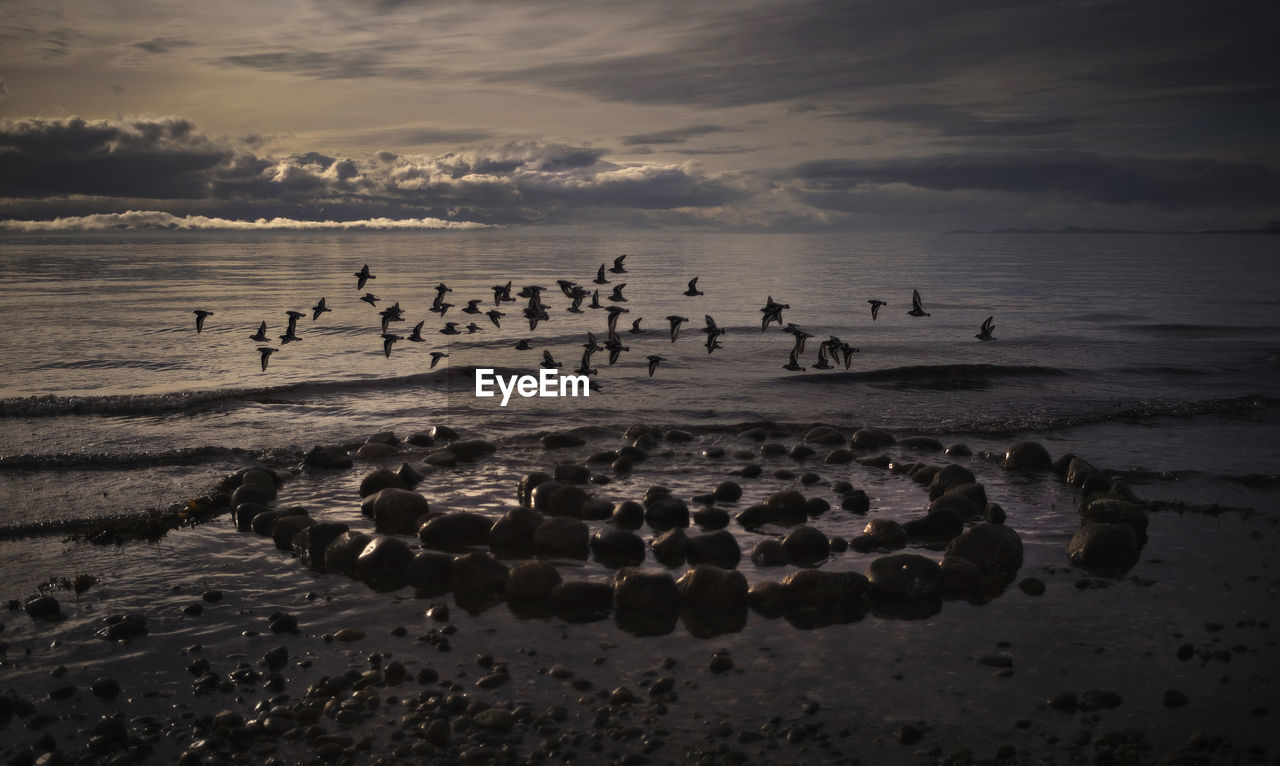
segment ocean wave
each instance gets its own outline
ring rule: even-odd
[[[262,457],[247,449],[210,445],[206,446],[159,451],[144,451],[129,453],[74,453],[28,454],[0,456],[0,472],[19,470],[27,471],[89,469],[130,469],[163,466],[176,466],[197,465],[220,459],[242,460]]]
[[[812,383],[863,383],[900,388],[920,388],[942,390],[986,388],[999,378],[1057,377],[1071,375],[1068,371],[1052,367],[1027,365],[951,364],[947,365],[918,365],[862,371],[813,372],[785,377],[790,380]]]
[[[430,217],[401,219],[379,218],[339,221],[332,220],[314,221],[276,217],[271,219],[239,220],[195,215],[179,216],[160,211],[133,210],[125,212],[62,217],[49,220],[0,220],[0,230],[28,232],[152,230],[185,231],[214,230],[249,231],[286,230],[404,230],[473,229],[488,228],[487,224],[465,221],[449,221]]]

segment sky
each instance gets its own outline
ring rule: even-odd
[[[451,227],[545,225],[780,231],[910,231],[1073,226],[1179,230],[1257,228],[1280,217],[1280,4],[1270,0],[915,0],[819,2],[796,0],[635,1],[603,0],[221,0],[215,4],[146,0],[0,1],[0,217],[3,228],[206,227],[304,227],[327,221],[353,227]]]

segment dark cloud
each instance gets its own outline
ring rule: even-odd
[[[155,54],[167,54],[177,49],[194,45],[189,39],[178,37],[156,37],[146,40],[133,42],[131,46],[145,52]]]
[[[1106,157],[1088,152],[1059,151],[1055,152],[992,154],[955,154],[868,161],[839,159],[802,163],[788,174],[808,191],[822,195],[894,184],[944,192],[989,191],[1021,195],[1042,195],[1065,198],[1076,202],[1120,205],[1143,204],[1175,209],[1236,204],[1260,207],[1280,205],[1280,171],[1261,163],[1234,163],[1205,158],[1160,159],[1137,157]]]
[[[949,137],[1006,137],[1039,136],[1068,132],[1077,122],[1076,117],[1060,116],[1005,116],[979,114],[978,107],[973,109],[940,104],[916,102],[889,104],[852,111],[826,113],[822,116],[834,119],[907,124]]]
[[[686,142],[690,139],[710,134],[726,132],[736,132],[736,129],[710,124],[701,124],[646,133],[626,135],[621,138],[622,144],[629,146],[649,144],[677,144]]]
[[[395,56],[402,48],[388,46],[377,48],[365,48],[343,51],[283,50],[224,56],[217,61],[224,65],[273,72],[284,72],[316,79],[355,79],[381,77],[404,78],[418,78],[430,76],[430,71],[421,67],[406,66],[395,63]]]

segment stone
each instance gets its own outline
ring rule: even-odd
[[[356,561],[356,577],[378,591],[390,591],[399,589],[405,585],[405,570],[415,555],[401,539],[393,537],[375,537],[360,554]]]
[[[945,556],[939,566],[939,586],[942,593],[947,596],[954,597],[967,597],[975,594],[982,585],[983,571],[974,563],[958,556]]]
[[[571,621],[584,621],[596,618],[608,612],[613,606],[613,589],[609,583],[589,580],[576,580],[558,584],[552,589],[550,599],[552,607],[557,615]]]
[[[830,544],[827,536],[814,527],[805,525],[794,528],[783,540],[782,544],[791,562],[803,566],[811,566],[826,560],[829,554]]]
[[[527,474],[520,480],[518,488],[518,500],[520,505],[528,507],[533,505],[532,491],[540,484],[553,478],[548,474],[540,471]]]
[[[372,540],[371,536],[362,532],[348,531],[340,534],[327,545],[324,552],[324,566],[327,571],[340,572],[354,576],[356,572],[356,563],[359,556]]]
[[[896,550],[906,546],[908,535],[902,524],[888,518],[876,518],[869,521],[864,528],[863,533],[855,537],[850,543],[850,547],[859,552],[868,552],[877,550],[888,551]]]
[[[852,572],[837,572],[820,569],[808,569],[790,573],[782,582],[782,586],[786,589],[788,602],[807,607],[835,607],[865,598],[869,590],[869,584],[865,576]]]
[[[586,443],[585,439],[575,434],[567,433],[552,433],[542,437],[540,442],[544,449],[552,450],[557,449],[574,448],[584,446]]]
[[[404,573],[405,585],[414,588],[417,597],[434,597],[448,592],[452,584],[453,564],[453,556],[444,552],[422,550],[416,552],[405,568]]]
[[[454,441],[450,446],[450,450],[456,455],[458,460],[465,462],[474,462],[496,451],[496,446],[489,442],[479,439]]]
[[[505,587],[508,600],[517,603],[536,603],[548,601],[554,588],[562,582],[562,576],[554,565],[544,561],[531,560],[518,563],[509,570]]]
[[[1048,470],[1053,462],[1045,448],[1037,442],[1031,441],[1023,441],[1013,445],[1006,451],[1002,464],[1005,469],[1022,472],[1036,472]]]
[[[726,502],[735,502],[740,499],[743,493],[741,486],[736,482],[727,479],[716,486],[714,494],[717,501]]]
[[[420,526],[420,519],[430,513],[430,505],[427,498],[413,491],[396,487],[388,487],[365,497],[361,504],[362,515],[374,519],[376,531],[386,534],[411,535],[416,534]]]
[[[391,457],[399,453],[399,448],[391,444],[379,443],[365,443],[358,448],[355,454],[355,458],[359,460],[379,460]]]
[[[548,558],[586,559],[588,555],[590,534],[588,526],[580,520],[567,517],[552,517],[544,521],[534,533],[534,545],[535,555]]]
[[[459,551],[474,547],[483,547],[488,545],[489,532],[495,522],[489,517],[479,513],[464,511],[453,511],[429,519],[418,530],[418,537],[424,548],[448,551]]]
[[[841,446],[845,444],[846,440],[843,434],[833,427],[822,425],[813,428],[808,431],[803,438],[804,441],[827,446]]]
[[[984,576],[1012,580],[1022,565],[1023,556],[1021,539],[1013,529],[1007,526],[984,523],[974,525],[955,538],[946,547],[946,556],[958,556],[976,564]]]
[[[586,484],[590,479],[590,470],[584,466],[574,463],[559,463],[553,470],[553,478],[557,481],[563,484]]]
[[[766,538],[757,542],[750,554],[751,561],[758,567],[765,567],[784,566],[790,563],[790,559],[786,549],[780,540],[773,538]]]
[[[518,507],[509,511],[495,522],[488,533],[488,542],[491,553],[498,558],[513,559],[531,558],[534,554],[533,538],[537,528],[546,520],[545,516],[527,507]]]
[[[1083,459],[1076,457],[1072,457],[1068,463],[1064,478],[1067,484],[1079,488],[1083,487],[1088,480],[1093,477],[1099,475],[1098,469]]]
[[[846,448],[838,448],[828,453],[824,459],[824,463],[834,465],[842,465],[850,463],[854,460],[854,453],[850,450]]]
[[[852,513],[861,515],[869,512],[870,508],[870,498],[864,490],[852,489],[841,496],[841,508]]]
[[[896,441],[895,437],[887,431],[875,428],[863,428],[854,432],[851,439],[851,445],[854,449],[861,450],[877,449],[893,445]]]
[[[660,532],[679,527],[688,527],[690,522],[690,514],[687,504],[680,498],[667,494],[662,494],[646,499],[644,503],[646,524],[655,531]]]
[[[265,505],[272,503],[276,498],[277,492],[274,486],[269,487],[253,484],[242,484],[231,494],[230,506],[235,507],[243,503],[255,503]]]
[[[1085,524],[1078,529],[1067,546],[1068,557],[1072,564],[1090,570],[1105,573],[1118,573],[1126,571],[1138,561],[1141,547],[1133,530],[1128,524],[1094,523]]]
[[[938,593],[941,575],[938,563],[929,558],[915,554],[901,553],[877,558],[870,563],[866,572],[873,598],[881,600],[915,600],[933,597]]]
[[[1087,501],[1081,508],[1081,516],[1084,523],[1098,523],[1125,524],[1132,529],[1139,545],[1144,545],[1147,539],[1147,530],[1149,519],[1147,512],[1141,505],[1127,500],[1106,496],[1100,496]]]
[[[391,487],[402,489],[408,489],[403,478],[397,473],[386,468],[375,470],[363,478],[359,487],[359,493],[362,498],[372,495],[383,489]]]
[[[478,552],[472,552],[455,557],[454,562],[452,588],[455,599],[459,606],[470,611],[479,611],[501,601],[504,597],[509,574],[508,568],[487,554]]]
[[[660,535],[652,541],[651,546],[656,560],[663,565],[669,567],[679,566],[685,563],[688,538],[683,528],[676,527]]]
[[[316,468],[341,470],[353,468],[354,462],[344,447],[332,445],[315,445],[304,456],[303,461],[305,465]]]
[[[973,484],[976,480],[974,474],[965,467],[953,463],[938,468],[927,481],[927,489],[931,500],[940,497],[949,490],[967,484]],[[985,493],[981,502],[985,502]]]
[[[439,468],[455,467],[459,461],[457,454],[450,448],[440,448],[427,453],[423,458],[424,464]]]
[[[38,619],[53,620],[61,617],[60,604],[56,598],[46,595],[38,595],[27,598],[23,603],[23,609],[30,617]]]
[[[692,522],[697,526],[705,530],[716,530],[725,528],[731,520],[729,513],[725,509],[717,507],[702,507],[692,512]]]
[[[908,521],[902,525],[909,538],[920,539],[933,542],[940,542],[950,540],[961,534],[964,530],[964,518],[952,508],[943,508],[936,512],[927,514],[925,517]]]
[[[610,519],[611,523],[619,528],[632,530],[640,528],[644,522],[644,507],[639,503],[633,500],[627,500],[617,503],[614,507]]]
[[[946,493],[931,501],[928,507],[928,513],[933,514],[945,509],[953,511],[963,519],[977,518],[982,516],[985,504],[979,505],[967,496],[957,493]]]
[[[686,559],[690,565],[711,564],[727,569],[736,567],[741,557],[741,549],[734,535],[726,530],[722,530],[688,536],[685,547]]]
[[[548,498],[546,512],[553,516],[566,516],[578,519],[582,518],[582,506],[589,496],[583,489],[572,485],[558,487]]]
[[[940,441],[932,437],[924,436],[909,436],[897,440],[896,445],[902,447],[924,451],[933,452],[938,452],[943,451],[944,447]]]
[[[680,592],[682,607],[700,610],[735,610],[746,607],[748,587],[745,577],[737,570],[727,570],[710,564],[702,564],[686,571],[676,582]]]
[[[294,537],[302,530],[315,524],[316,520],[305,514],[287,514],[279,517],[271,526],[271,536],[276,547],[282,550],[291,550]]]
[[[638,566],[643,562],[646,556],[646,548],[644,540],[634,533],[619,529],[606,527],[596,532],[591,538],[590,545],[593,557],[597,561],[611,568]]]
[[[434,446],[436,440],[433,434],[428,431],[418,431],[411,434],[406,440],[407,443],[416,447],[429,447]]]

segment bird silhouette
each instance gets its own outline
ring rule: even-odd
[[[867,301],[870,304],[873,321],[877,320],[878,312],[881,306],[888,305],[885,301],[875,299],[871,299]]]
[[[445,322],[445,327],[439,330],[440,334],[453,335],[457,335],[462,333],[457,328],[457,322]]]
[[[540,366],[547,369],[553,369],[560,368],[562,365],[554,360],[554,359],[549,350],[544,350],[543,355],[543,360]]]
[[[410,334],[407,338],[408,341],[415,342],[424,342],[425,339],[421,336],[421,331],[424,325],[425,321],[419,321],[413,328]]]
[[[679,335],[680,327],[681,324],[690,320],[686,317],[675,315],[670,315],[666,317],[670,324],[670,338],[672,343],[675,343]]]
[[[625,282],[614,286],[612,295],[607,299],[614,302],[625,302],[628,300],[622,295],[622,291],[626,284]]]
[[[481,299],[475,299],[467,301],[467,306],[461,309],[462,313],[475,314],[483,313],[477,305],[482,302]]]
[[[648,365],[648,374],[650,378],[652,378],[660,362],[665,361],[665,358],[657,355],[647,355]]]
[[[605,276],[605,270],[606,266],[602,263],[599,268],[596,277],[593,281],[593,283],[602,285],[604,284],[608,284],[609,280]]]
[[[493,310],[489,310],[486,314],[496,328],[501,328],[499,319],[506,315],[502,312],[495,309]]]
[[[983,323],[981,326],[980,331],[975,337],[983,341],[994,340],[993,332],[994,330],[993,316],[989,316]]]
[[[787,364],[783,365],[783,368],[791,371],[804,371],[806,368],[800,365],[797,358],[797,350],[793,347],[789,354],[789,360]]]
[[[369,304],[374,307],[380,299],[375,295],[371,293],[367,293],[359,299]]]
[[[504,302],[514,302],[515,298],[511,297],[510,290],[513,282],[509,281],[504,285],[496,285],[492,287],[494,293],[495,305],[499,306]]]
[[[906,313],[909,315],[917,317],[928,316],[932,316],[923,310],[920,295],[918,290],[913,290],[912,301],[912,309]]]
[[[429,369],[434,369],[442,358],[446,358],[450,355],[444,352],[434,351],[430,353],[432,359]]]
[[[271,354],[275,353],[278,349],[271,347],[257,347],[260,354],[260,360],[261,370],[264,372],[267,368]]]
[[[358,279],[356,290],[363,290],[368,280],[377,278],[370,273],[368,264],[364,264],[361,270],[354,274]]]
[[[207,317],[213,315],[214,312],[200,309],[192,311],[196,317],[196,329],[197,333],[203,332],[202,331]]]
[[[256,334],[249,336],[251,340],[262,342],[269,342],[269,339],[266,333],[267,331],[267,326],[265,321],[262,321]]]
[[[688,289],[683,294],[690,297],[703,295],[705,294],[697,289],[697,284],[699,277],[695,277],[688,282]]]
[[[645,331],[639,326],[643,318],[638,316],[632,323],[631,329],[629,331],[630,333],[635,334],[643,334]]]
[[[326,312],[332,311],[326,305],[325,297],[321,297],[315,306],[312,307],[313,317],[313,321],[317,320],[320,315]]]
[[[615,258],[612,267],[608,270],[612,273],[627,273],[626,270],[623,266],[623,261],[628,255],[624,254]]]
[[[393,344],[397,341],[403,339],[402,336],[389,333],[382,333],[384,355],[387,359],[390,356]]]

